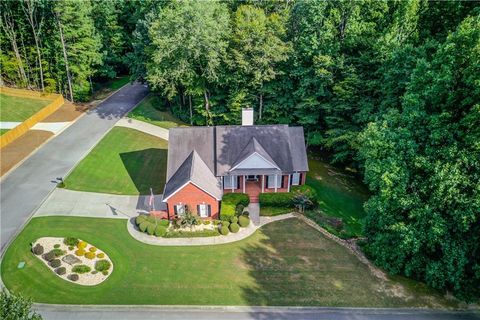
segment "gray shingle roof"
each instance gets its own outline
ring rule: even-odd
[[[216,177],[227,175],[231,169],[250,155],[255,152],[279,167],[282,172],[289,173],[297,171],[308,171],[308,166],[303,131],[303,127],[290,127],[286,125],[255,125],[247,126],[190,127],[174,128],[169,130],[169,142],[167,172],[167,183],[165,187],[164,198],[168,197],[180,187],[190,180],[198,186],[216,197],[221,198],[222,193],[220,179]],[[249,174],[248,170],[239,171],[235,170],[233,174]],[[263,170],[267,174],[272,170]],[[260,172],[256,174],[264,174]]]
[[[194,149],[167,182],[165,188],[163,196],[164,200],[170,196],[181,187],[188,182],[191,182],[217,199],[221,199],[222,193],[220,179],[216,178],[206,164],[201,158],[197,151]]]

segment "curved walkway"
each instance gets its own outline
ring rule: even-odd
[[[227,236],[223,236],[188,238],[164,238],[147,235],[146,233],[139,231],[135,224],[134,218],[130,219],[127,224],[128,231],[132,237],[141,242],[152,245],[163,246],[190,246],[213,245],[223,244],[235,242],[246,238],[253,234],[256,230],[264,225],[272,222],[286,219],[295,218],[294,214],[289,213],[272,217],[260,217],[260,222],[257,224],[252,223],[246,228],[241,228],[238,233],[231,233]]]
[[[116,126],[131,128],[163,139],[168,141],[168,137],[169,131],[167,129],[145,122],[129,118],[121,118],[116,124]]]

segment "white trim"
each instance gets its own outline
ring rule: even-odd
[[[287,190],[287,192],[290,192],[290,186],[291,176],[289,173],[288,177]]]
[[[197,187],[198,188],[214,198],[219,201],[221,200],[209,192],[199,186],[195,183],[192,181],[190,180],[188,181],[180,187],[178,188],[172,193],[167,197],[163,199],[162,198],[162,202],[165,202],[175,194],[182,189],[187,185],[190,183]]]
[[[245,180],[246,175],[243,175],[243,193],[245,193],[245,182],[246,178]]]
[[[229,171],[233,171],[234,170],[239,166],[246,160],[253,156],[254,155],[256,155],[263,159],[263,160],[271,165],[277,169],[280,170],[280,168],[278,166],[271,162],[266,159],[263,156],[256,152],[251,153],[249,156],[245,158],[238,164],[234,167],[229,170]],[[257,169],[256,167],[255,169]]]
[[[261,192],[264,193],[265,181],[265,175],[262,175],[262,187]]]
[[[275,175],[275,194],[277,192],[278,186],[278,180],[277,176],[279,175],[275,174],[274,177]]]

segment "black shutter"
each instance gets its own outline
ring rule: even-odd
[[[237,187],[236,185],[237,188],[236,189],[240,188],[240,176],[237,176]]]
[[[211,215],[211,205],[207,205],[207,216],[210,217]]]
[[[265,181],[265,188],[269,189],[268,188],[269,176],[267,175],[264,177],[266,178]]]
[[[177,215],[177,205],[174,205],[174,214]]]
[[[284,177],[285,176],[281,175],[281,188],[284,188]]]
[[[297,185],[302,185],[302,180],[303,182],[302,177],[302,173],[300,173],[299,176],[299,184]]]
[[[197,215],[200,216],[200,205],[197,205]]]

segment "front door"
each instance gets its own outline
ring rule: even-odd
[[[259,175],[249,175],[246,177],[246,181],[258,181],[259,179]]]

